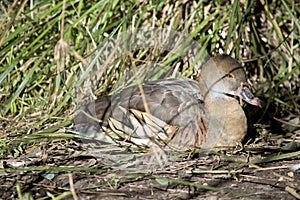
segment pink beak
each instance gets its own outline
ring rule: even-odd
[[[261,107],[263,106],[263,102],[258,98],[254,96],[250,88],[250,85],[247,83],[241,83],[241,85],[235,92],[234,90],[234,94],[242,99],[246,102],[252,105],[258,106]]]

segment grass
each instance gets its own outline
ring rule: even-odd
[[[52,145],[59,141],[72,140],[73,136],[63,131],[71,125],[72,114],[75,110],[79,82],[82,81],[82,69],[97,68],[101,71],[90,78],[91,82],[87,86],[98,96],[113,93],[133,83],[136,79],[132,78],[133,66],[137,66],[138,73],[145,74],[144,80],[152,80],[173,69],[177,69],[179,75],[194,78],[196,73],[192,65],[178,53],[154,48],[137,49],[122,53],[116,58],[109,55],[97,57],[94,50],[103,46],[104,42],[112,38],[122,38],[122,34],[134,29],[143,28],[166,28],[183,33],[201,45],[204,54],[213,55],[221,51],[227,53],[240,60],[247,69],[248,75],[258,95],[267,103],[260,120],[255,122],[265,126],[264,130],[273,135],[281,134],[284,139],[299,131],[300,99],[300,85],[299,81],[300,67],[299,43],[300,39],[299,3],[287,0],[269,2],[264,0],[228,1],[219,0],[194,2],[150,1],[125,1],[119,0],[109,1],[75,0],[55,1],[16,0],[0,2],[0,127],[0,155],[2,159],[19,157],[27,153],[29,149],[45,144]],[[157,71],[152,70],[151,63],[159,64],[163,67]],[[106,61],[106,68],[101,68],[100,58]],[[20,197],[21,192],[18,184],[17,191]],[[264,141],[264,138],[255,138],[259,141]],[[91,95],[82,99],[91,99]],[[299,142],[299,135],[295,139]],[[91,64],[94,58],[95,64]]]

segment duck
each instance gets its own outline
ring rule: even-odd
[[[254,106],[262,107],[263,102],[253,94],[250,84],[248,84],[246,74],[242,66],[237,60],[226,54],[220,54],[211,57],[203,64],[200,74],[196,80],[188,78],[179,78],[161,79],[144,83],[141,88],[137,85],[125,88],[121,92],[107,96],[102,96],[91,102],[83,106],[73,119],[73,130],[86,134],[93,138],[114,142],[123,141],[139,144],[148,145],[150,141],[156,141],[170,148],[178,150],[186,150],[196,148],[211,148],[223,146],[234,146],[241,143],[247,132],[247,119],[241,103],[243,101]],[[148,143],[144,143],[147,138]]]

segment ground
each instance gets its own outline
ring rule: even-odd
[[[21,156],[14,158],[1,159],[1,183],[2,199],[17,199],[23,196],[23,198],[31,196],[35,199],[48,199],[52,197],[67,199],[295,199],[299,198],[300,184],[300,175],[299,170],[293,171],[291,167],[299,164],[300,152],[293,150],[283,150],[283,148],[267,146],[262,142],[242,148],[238,147],[211,152],[207,154],[194,153],[187,156],[178,158],[162,168],[158,166],[155,170],[141,172],[116,169],[107,166],[104,160],[97,159],[86,150],[81,141],[70,139],[49,142],[45,141],[27,150]]]

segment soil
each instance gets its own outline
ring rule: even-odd
[[[107,165],[105,159],[97,159],[87,151],[80,141],[69,139],[41,143],[25,151],[17,158],[9,157],[1,160],[0,183],[1,199],[18,199],[31,196],[35,199],[50,199],[52,195],[57,197],[66,196],[62,199],[298,199],[300,194],[300,170],[293,171],[291,167],[300,164],[300,152],[297,148],[290,151],[285,151],[278,147],[266,146],[263,142],[243,148],[228,149],[206,154],[193,153],[179,158],[167,165],[154,168],[147,170],[146,165],[136,171],[116,169]]]

